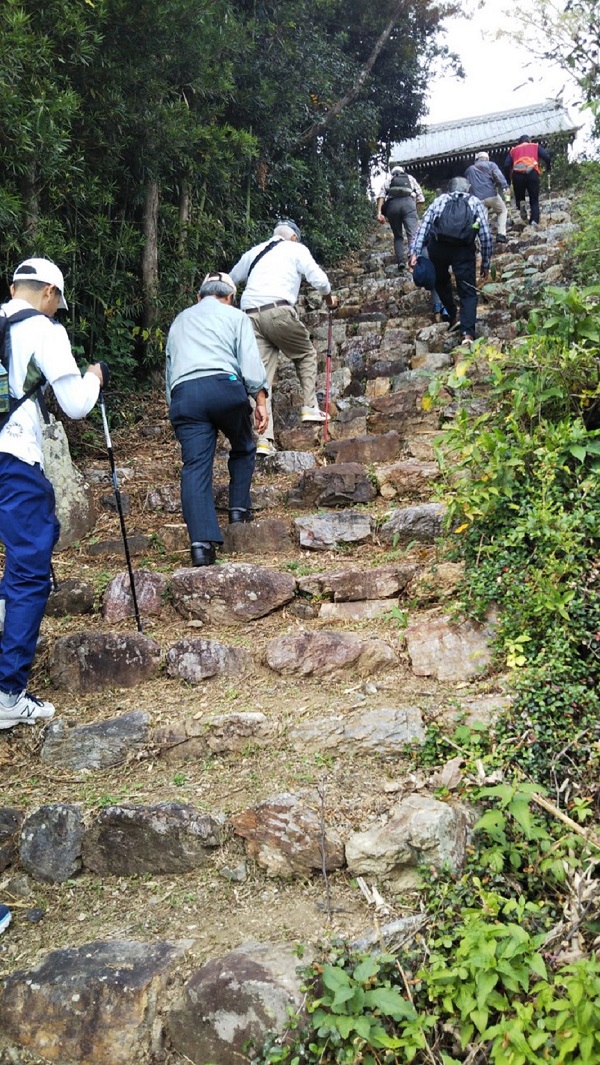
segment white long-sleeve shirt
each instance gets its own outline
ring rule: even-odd
[[[11,351],[9,381],[10,394],[17,400],[42,374],[52,387],[61,408],[69,418],[81,419],[92,409],[99,397],[100,379],[91,371],[82,375],[72,354],[69,338],[63,326],[44,315],[35,315],[10,327]],[[0,434],[0,452],[8,453],[29,464],[43,463],[41,426],[38,406],[34,395],[16,410]],[[3,305],[0,312],[8,316],[32,306],[24,299],[16,298]]]
[[[230,272],[230,276],[236,285],[248,279],[240,304],[242,310],[261,306],[282,300],[294,305],[297,300],[302,280],[306,279],[309,284],[324,296],[331,292],[330,282],[326,274],[317,264],[306,246],[295,241],[274,237],[252,248],[243,255]],[[256,257],[273,239],[278,243],[264,255],[248,275],[249,268]]]

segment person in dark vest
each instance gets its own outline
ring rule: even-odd
[[[406,269],[406,258],[404,242],[404,233],[409,247],[419,226],[417,204],[424,203],[424,196],[420,186],[414,177],[406,172],[404,168],[398,165],[393,167],[388,177],[383,180],[377,198],[377,220],[383,225],[387,219],[391,227],[394,238],[394,248],[399,271],[403,273]]]
[[[529,135],[524,135],[508,153],[504,162],[504,169],[508,179],[512,181],[516,205],[523,221],[528,222],[526,194],[529,198],[529,223],[538,226],[540,215],[539,203],[540,181],[540,162],[543,163],[547,172],[551,172],[551,158],[548,152],[538,143],[532,140]]]
[[[457,314],[453,296],[450,269],[454,275],[460,303],[460,325],[461,343],[469,347],[475,338],[476,313],[478,298],[476,283],[476,237],[479,237],[481,252],[481,276],[485,278],[488,274],[493,244],[486,211],[481,201],[470,193],[470,187],[465,178],[457,177],[449,181],[448,192],[437,197],[425,212],[419,229],[411,247],[410,265],[414,269],[425,247],[435,268],[436,276],[435,288],[449,316],[451,329],[456,324]],[[468,231],[457,233],[444,232],[448,213],[456,211],[463,217],[465,228],[468,222]]]

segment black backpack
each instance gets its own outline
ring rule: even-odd
[[[26,390],[20,399],[15,399],[10,396],[9,385],[10,357],[11,353],[10,336],[10,326],[34,316],[43,313],[33,308],[18,311],[9,316],[0,315],[0,431],[4,428],[12,415],[26,400],[31,398],[47,381],[42,374],[31,387]]]
[[[479,222],[467,199],[464,194],[452,195],[444,207],[441,213],[434,221],[432,227],[432,234],[435,240],[444,243],[462,246],[468,246],[474,244],[479,228]]]
[[[408,196],[412,195],[412,190],[409,175],[405,173],[393,175],[391,180],[387,195],[393,198],[400,196]]]

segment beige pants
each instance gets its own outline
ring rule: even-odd
[[[270,440],[274,440],[271,398],[280,352],[293,362],[303,393],[303,405],[312,407],[316,406],[317,353],[311,341],[309,332],[300,320],[294,306],[282,306],[263,311],[259,309],[249,314],[254,330],[260,355],[265,368],[269,386],[269,397],[267,403],[269,418],[269,425],[264,435]]]
[[[497,216],[497,231],[499,235],[506,236],[507,212],[507,206],[502,196],[498,194],[487,198],[482,201],[487,210],[494,212]]]

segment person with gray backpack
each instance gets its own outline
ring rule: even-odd
[[[455,326],[457,318],[456,304],[453,296],[450,269],[455,276],[460,308],[459,326],[462,344],[469,347],[475,338],[476,313],[478,298],[476,275],[477,238],[479,238],[481,253],[481,277],[487,277],[493,248],[492,237],[485,208],[478,198],[470,194],[470,186],[465,178],[457,177],[450,180],[447,192],[437,197],[425,212],[420,227],[411,247],[411,268],[415,267],[425,247],[435,268],[436,276],[435,288],[449,316],[451,329]]]
[[[419,226],[417,204],[424,203],[424,196],[421,187],[413,176],[407,173],[402,166],[397,165],[392,168],[389,176],[382,182],[377,199],[377,220],[382,224],[388,221],[393,232],[395,253],[399,272],[404,273],[406,269],[406,260],[404,236],[405,234],[409,247]]]

